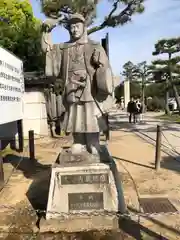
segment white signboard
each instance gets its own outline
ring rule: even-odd
[[[0,124],[2,124],[22,119],[23,117],[23,99],[22,99],[24,91],[24,87],[23,66],[23,62],[14,55],[8,51],[0,47]]]

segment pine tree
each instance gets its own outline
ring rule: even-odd
[[[146,84],[150,82],[151,82],[149,78],[150,74],[151,76],[152,70],[149,65],[148,67],[146,60],[145,62],[144,60],[143,62],[139,63],[136,65],[135,66],[134,73],[137,79],[138,78],[141,82],[141,88],[142,92],[141,97],[142,99],[143,113],[145,109],[144,110],[145,104],[145,92]]]
[[[126,62],[123,66],[123,70],[122,75],[126,78],[124,79],[131,82],[136,80],[137,79],[136,66],[130,61]]]
[[[178,109],[180,115],[180,101],[178,92],[175,83],[178,80],[180,72],[180,67],[178,64],[180,61],[180,57],[175,55],[180,51],[180,38],[174,38],[170,39],[163,39],[159,41],[155,44],[155,50],[152,55],[168,54],[168,58],[164,60],[165,59],[158,59],[152,62],[153,66],[154,64],[154,69],[161,79],[161,80],[165,79],[167,88],[168,90],[169,85],[172,87],[177,104]],[[166,98],[166,105],[168,105],[168,91],[167,91]]]
[[[151,67],[153,75],[153,77],[152,77],[156,84],[160,84],[161,83],[165,91],[164,100],[165,98],[165,113],[168,115],[170,115],[169,104],[168,105],[169,93],[169,87],[170,89],[169,83],[167,69],[168,68],[160,65],[162,64],[159,64],[158,60],[154,61],[153,60]]]

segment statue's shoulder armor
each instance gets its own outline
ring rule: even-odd
[[[69,42],[64,42],[66,43],[53,44],[53,49],[58,49],[63,50],[69,48],[70,48],[75,44],[73,44]],[[92,40],[90,39],[88,39],[88,44],[94,47],[98,47],[96,48],[100,47],[101,48],[102,47],[100,43]]]

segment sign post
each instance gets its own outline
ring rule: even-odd
[[[1,154],[1,148],[2,150],[1,145],[1,139],[0,142],[0,191],[4,183],[4,177],[3,164],[3,158]]]

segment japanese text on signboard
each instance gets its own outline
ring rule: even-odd
[[[22,119],[23,115],[23,103],[22,99],[24,91],[24,84],[23,69],[23,65],[22,61],[12,54],[6,50],[0,47],[0,111],[3,112],[3,116],[1,116],[0,120],[0,124],[2,124]]]

